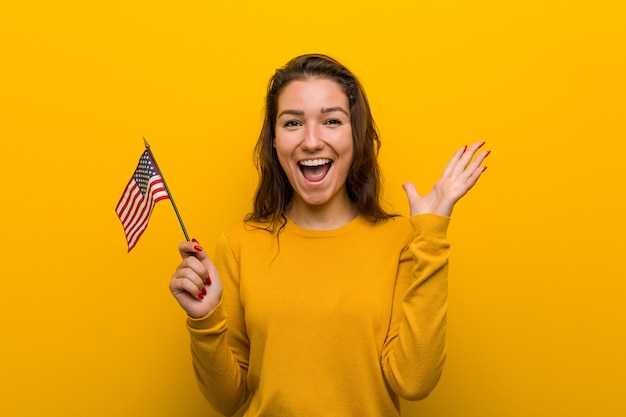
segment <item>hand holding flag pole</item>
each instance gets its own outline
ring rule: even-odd
[[[164,199],[170,199],[186,239],[190,240],[181,217],[162,174],[151,151],[149,143],[143,138],[146,149],[140,159],[137,167],[125,189],[116,207],[116,212],[122,224],[128,245],[128,252],[136,245],[139,238],[145,230],[155,204]]]

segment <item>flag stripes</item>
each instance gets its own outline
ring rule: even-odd
[[[146,228],[154,207],[157,202],[169,198],[163,179],[158,173],[149,154],[146,150],[140,159],[138,166],[126,187],[116,207],[116,213],[122,224],[128,245],[128,252],[134,247]]]

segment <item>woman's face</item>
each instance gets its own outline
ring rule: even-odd
[[[282,91],[278,99],[278,111],[275,128],[276,136],[274,144],[281,165],[295,191],[293,205],[317,206],[315,208],[331,207],[342,209],[342,204],[349,204],[345,183],[353,158],[354,151],[350,115],[349,99],[338,84],[332,80],[317,78],[290,82]]]

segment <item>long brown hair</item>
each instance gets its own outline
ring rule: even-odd
[[[349,198],[354,202],[359,213],[373,223],[394,216],[385,211],[381,205],[382,189],[380,172],[377,157],[381,143],[365,92],[359,80],[343,65],[331,57],[319,54],[308,54],[294,58],[283,67],[278,69],[269,81],[267,89],[264,122],[255,149],[255,161],[260,178],[254,200],[253,211],[246,216],[245,220],[266,223],[268,230],[274,230],[277,225],[284,226],[286,219],[286,213],[293,195],[293,189],[279,162],[274,146],[275,132],[279,97],[284,88],[292,81],[310,78],[322,78],[337,82],[342,88],[349,100],[354,150],[354,158],[346,180],[346,187]]]

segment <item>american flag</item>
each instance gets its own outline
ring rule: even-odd
[[[162,178],[158,172],[148,150],[145,150],[140,159],[137,167],[124,191],[117,205],[116,210],[117,215],[122,223],[128,246],[129,252],[136,244],[146,228],[156,202],[169,198],[167,191]]]

